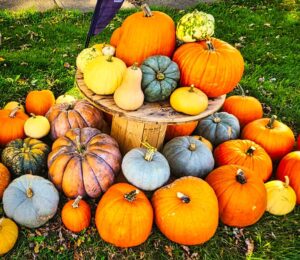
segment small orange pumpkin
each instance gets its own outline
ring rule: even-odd
[[[9,171],[1,162],[0,164],[0,199],[2,199],[4,191],[7,187],[9,184],[11,180],[11,176]]]
[[[74,232],[80,232],[88,227],[89,227],[91,218],[91,210],[89,204],[83,200],[82,201],[82,196],[78,196],[75,200],[71,200],[66,203],[63,208],[62,211],[61,215],[63,224],[71,231]]]
[[[55,97],[52,91],[48,90],[33,90],[35,91],[30,91],[27,96],[25,101],[25,105],[27,113],[31,114],[32,113],[36,115],[40,115],[44,116],[47,113],[51,106],[55,105]]]
[[[198,121],[191,121],[193,122],[189,122],[181,124],[171,124],[167,126],[167,128],[165,136],[165,140],[168,141],[176,137],[181,136],[187,136],[191,134],[195,129],[198,123]]]

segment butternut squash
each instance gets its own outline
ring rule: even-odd
[[[127,68],[125,75],[121,84],[116,90],[114,94],[114,100],[116,104],[116,105],[122,109],[132,111],[130,110],[135,110],[142,106],[144,101],[144,94],[141,88],[142,73],[140,68],[139,68],[135,62],[132,66]]]

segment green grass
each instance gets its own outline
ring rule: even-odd
[[[87,231],[77,235],[71,234],[62,227],[59,213],[45,226],[36,230],[20,228],[20,236],[15,247],[5,258],[9,259],[32,258],[36,255],[40,258],[68,258],[79,257],[104,259],[108,258],[121,259],[133,259],[137,258],[156,259],[182,258],[191,259],[243,259],[247,257],[253,259],[300,259],[300,210],[298,206],[292,213],[283,217],[276,217],[266,213],[258,223],[242,230],[220,225],[216,234],[210,241],[201,246],[185,247],[169,242],[155,227],[146,243],[138,247],[130,249],[118,249],[102,241],[96,231],[94,223]],[[300,43],[297,37],[299,29],[299,11],[292,1],[253,1],[226,1],[208,5],[199,4],[196,8],[212,14],[216,20],[216,36],[234,45],[238,46],[245,60],[245,72],[241,83],[250,95],[257,97],[264,104],[265,115],[276,114],[298,134],[300,130],[300,98],[299,77]],[[54,10],[43,13],[33,12],[13,13],[1,10],[0,15],[2,42],[0,54],[5,60],[0,63],[0,106],[11,100],[24,101],[28,90],[50,88],[57,96],[69,90],[73,91],[76,55],[83,47],[91,16],[91,13],[85,13]],[[131,14],[135,10],[122,10],[104,32],[93,38],[93,43],[107,41],[114,28],[118,26],[127,15]],[[173,17],[175,21],[185,13],[181,12],[167,8],[158,8]],[[253,241],[254,249],[252,253],[247,248],[248,241]],[[89,200],[94,209],[97,201]]]

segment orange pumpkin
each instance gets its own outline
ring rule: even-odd
[[[73,232],[80,232],[88,227],[89,227],[91,218],[91,210],[89,204],[83,200],[81,196],[78,196],[75,200],[71,200],[66,203],[63,208],[61,213],[62,221],[66,228]]]
[[[290,185],[294,190],[296,194],[297,198],[297,204],[300,205],[300,151],[294,151],[290,153],[283,157],[278,166],[276,174],[276,178],[282,181],[285,181],[285,176],[288,176],[290,181]]]
[[[220,219],[226,225],[238,227],[243,227],[251,225],[257,222],[265,212],[267,204],[267,193],[263,181],[252,171],[248,168],[236,165],[226,165],[218,168],[213,171],[207,176],[206,180],[214,190],[217,196],[219,204]]]
[[[153,210],[151,205],[144,193],[132,185],[125,183],[119,183],[110,187],[101,199],[97,207],[95,218],[96,226],[100,235],[103,240],[119,247],[131,247],[139,245],[146,241],[151,232],[153,220]]]
[[[0,110],[0,126],[1,124],[0,131],[0,146],[4,146],[5,145],[11,141],[20,138],[25,138],[24,125],[26,121],[29,117],[17,107],[18,108],[16,108],[12,110]]]
[[[174,53],[173,60],[178,64],[180,71],[180,84],[184,86],[189,86],[193,84],[202,91],[209,97],[217,97],[232,91],[241,79],[244,69],[244,61],[242,56],[239,51],[229,44],[218,39],[213,38],[209,41],[201,41],[193,43],[187,43],[180,46]]]
[[[250,140],[240,140],[230,140],[223,143],[216,147],[214,151],[214,157],[217,165],[221,166],[223,165],[234,164],[243,166],[248,168],[252,170],[265,182],[271,177],[272,173],[272,161],[270,157],[262,147],[254,142]]]
[[[9,171],[1,162],[0,164],[0,199],[2,199],[4,191],[7,187],[9,184],[11,180],[11,176]]]
[[[52,91],[48,90],[33,90],[35,91],[30,91],[27,96],[25,101],[25,105],[27,113],[31,114],[32,113],[36,115],[40,115],[44,116],[47,113],[51,106],[55,105],[55,97]]]
[[[238,95],[234,95],[227,98],[226,99],[223,105],[223,106],[222,110],[231,114],[235,115],[238,119],[240,123],[241,128],[250,122],[251,122],[257,119],[259,119],[263,117],[263,109],[261,104],[258,99],[255,98],[251,96],[246,96],[244,91],[242,87],[238,84],[239,89],[240,89],[242,94],[240,96]]]
[[[116,56],[125,62],[129,67],[136,62],[140,64],[147,58],[154,55],[160,55],[171,56],[175,48],[176,37],[175,34],[175,24],[171,17],[162,12],[156,11],[151,12],[151,11],[147,5],[142,5],[143,12],[137,12],[127,17],[124,21],[118,32],[114,33],[111,43],[114,47],[116,44]]]
[[[157,190],[152,197],[152,203],[155,215],[155,222],[160,231],[169,239],[177,243],[187,245],[193,245],[205,243],[207,241],[215,234],[218,224],[218,202],[215,194],[213,190],[206,182],[201,179],[196,177],[189,176],[178,179],[172,183]]]
[[[182,124],[172,124],[167,126],[165,137],[165,140],[168,141],[176,137],[181,136],[187,136],[191,134],[195,129],[198,123],[198,121],[191,121],[193,122],[189,122]]]
[[[242,139],[249,139],[262,146],[265,150],[270,156],[272,160],[278,160],[291,151],[292,151],[295,141],[294,135],[291,129],[286,125],[276,120],[277,118],[275,115],[270,118],[264,118],[253,121],[245,126],[242,131],[241,135]]]
[[[111,36],[110,41],[110,45],[111,45],[116,48],[119,41],[121,31],[121,27],[119,27],[115,29]]]
[[[197,135],[194,135],[191,137],[195,138],[195,139],[200,141],[204,143],[202,144],[204,144],[211,150],[209,151],[213,151],[213,146],[211,142],[205,138],[201,136]]]
[[[297,140],[297,147],[299,151],[300,149],[300,135],[299,133]]]

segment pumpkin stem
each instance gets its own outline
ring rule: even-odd
[[[80,142],[80,137],[78,136],[76,136],[75,140],[76,144],[76,148],[78,153],[80,153],[80,154],[84,152],[84,147]]]
[[[216,123],[220,123],[221,122],[221,118],[219,117],[214,117],[213,122]]]
[[[274,127],[274,123],[277,118],[277,116],[276,115],[272,115],[267,125],[266,124],[266,128],[273,129]]]
[[[31,188],[28,188],[26,191],[26,195],[29,199],[30,198],[33,196],[33,192]]]
[[[131,67],[132,70],[137,70],[138,68],[138,62],[134,62],[132,66]]]
[[[112,55],[108,55],[106,61],[111,62],[113,62],[112,58],[113,56]]]
[[[194,84],[191,84],[189,91],[190,92],[194,92]]]
[[[286,175],[284,176],[285,180],[284,187],[287,188],[289,187],[289,177]]]
[[[146,149],[147,147],[147,151],[145,155],[144,159],[148,161],[152,161],[154,155],[157,150],[155,147],[151,146],[148,142],[145,141],[141,143]]]
[[[256,149],[254,146],[250,146],[246,152],[247,155],[252,156],[253,156],[254,152]]]
[[[209,51],[215,51],[215,49],[211,41],[209,40],[207,40],[206,43]]]
[[[150,8],[147,4],[143,4],[142,3],[141,8],[144,13],[144,17],[149,17],[153,16],[152,12]]]
[[[240,169],[238,169],[236,175],[236,179],[240,184],[244,184],[247,183],[247,179],[246,178],[243,171]]]
[[[127,201],[132,202],[136,199],[136,195],[141,191],[138,190],[134,190],[130,192],[125,194],[124,197]]]
[[[17,107],[12,110],[11,111],[9,115],[10,118],[14,118],[15,117],[17,112],[20,108],[21,107]]]
[[[78,208],[79,207],[79,203],[82,198],[82,196],[80,195],[78,195],[74,202],[72,204],[72,208]]]
[[[191,151],[195,151],[196,149],[196,144],[194,143],[190,143],[189,147],[187,148]]]
[[[164,79],[165,77],[165,75],[163,73],[159,72],[156,74],[156,79],[160,81]]]
[[[241,94],[244,98],[246,96],[245,93],[244,89],[243,88],[239,83],[237,86],[240,91],[241,91]]]
[[[180,192],[177,192],[177,197],[184,203],[189,203],[190,202],[190,198],[186,195]]]
[[[36,115],[34,113],[30,113],[30,116],[34,118],[36,118]]]

